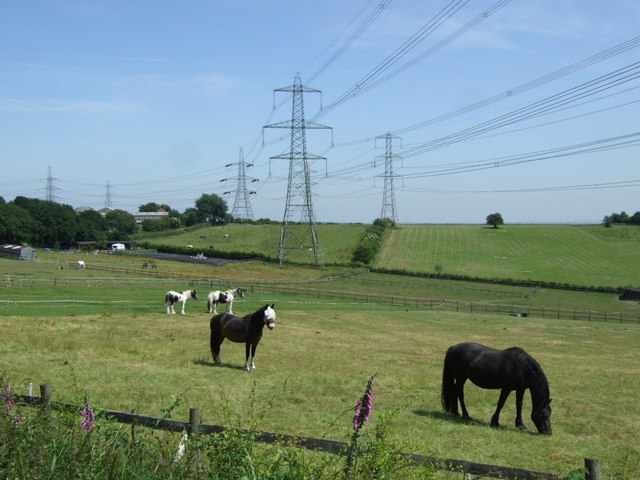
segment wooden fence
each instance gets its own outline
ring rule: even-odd
[[[632,323],[640,324],[640,310],[636,313],[610,312],[532,306],[483,302],[478,302],[395,295],[388,295],[343,291],[335,291],[296,285],[292,285],[290,281],[281,283],[266,283],[246,281],[244,283],[251,292],[269,293],[283,295],[301,295],[322,299],[343,302],[382,304],[411,308],[486,314],[508,315],[518,317],[550,318],[560,320],[577,320],[599,322]],[[147,278],[141,279],[140,277],[124,278],[114,277],[110,278],[58,277],[4,276],[4,287],[28,287],[45,285],[52,286],[95,286],[107,284],[132,285],[169,283],[177,278],[183,279],[189,286],[204,288],[230,288],[229,280],[225,280],[187,275],[179,276],[151,270],[144,273]],[[141,274],[138,270],[107,267],[99,267],[104,270],[111,270],[124,273]]]
[[[186,432],[192,436],[203,434],[217,434],[229,429],[241,433],[251,433],[257,441],[267,443],[286,443],[301,448],[345,456],[348,445],[344,442],[260,431],[256,432],[243,431],[218,425],[201,424],[198,409],[190,408],[188,422],[109,410],[99,410],[104,417],[117,422],[161,430],[176,432]],[[443,459],[412,453],[402,453],[417,464],[431,464],[437,469],[464,474],[465,478],[482,477],[519,480],[559,480],[559,475],[554,473],[540,472],[510,467],[476,463],[462,460],[450,459]],[[40,397],[29,395],[21,395],[17,397],[20,402],[27,405],[39,405],[46,404],[55,409],[60,410],[81,412],[81,407],[52,401],[50,386],[42,384],[40,388]],[[601,480],[601,469],[599,459],[584,459],[585,480]]]

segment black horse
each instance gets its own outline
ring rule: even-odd
[[[274,305],[266,305],[253,313],[243,317],[239,317],[229,313],[223,313],[213,316],[210,323],[211,334],[210,339],[211,352],[216,365],[222,365],[220,357],[220,347],[225,338],[233,342],[241,343],[245,343],[246,351],[245,370],[255,369],[255,355],[257,346],[262,336],[263,329],[265,325],[272,330],[275,326],[276,313],[274,309]]]
[[[539,433],[551,435],[552,431],[550,421],[551,411],[548,382],[541,367],[532,357],[519,347],[513,347],[503,350],[497,350],[472,342],[466,342],[449,347],[445,356],[442,380],[442,406],[445,412],[458,415],[458,400],[460,401],[463,417],[469,418],[464,401],[464,384],[468,378],[477,386],[487,389],[501,389],[496,410],[491,419],[491,426],[499,426],[499,415],[511,391],[516,390],[516,427],[524,429],[521,413],[524,393],[526,389],[530,390],[532,405],[531,418]]]

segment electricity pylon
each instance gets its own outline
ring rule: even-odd
[[[45,199],[48,201],[55,202],[57,198],[56,191],[60,189],[54,186],[54,182],[59,180],[53,177],[52,172],[51,165],[48,168],[48,174],[46,182],[45,193]]]
[[[385,153],[384,157],[385,161],[385,165],[384,182],[382,207],[380,217],[382,219],[387,218],[393,221],[394,225],[398,223],[396,211],[394,182],[393,163],[394,158],[400,158],[392,154],[392,141],[399,138],[387,133],[386,135],[377,138],[385,138]]]
[[[246,169],[254,166],[245,162],[243,150],[244,149],[240,148],[238,167],[238,173],[237,177],[233,177],[221,180],[222,181],[237,180],[237,186],[235,191],[229,191],[223,193],[228,194],[235,192],[235,196],[231,214],[235,218],[239,218],[249,220],[254,220],[254,216],[249,199],[249,196],[257,193],[247,189],[247,181],[254,182],[259,181],[257,179],[246,176]],[[233,165],[233,163],[225,165],[228,167]]]
[[[304,93],[321,93],[320,90],[309,88],[302,85],[300,75],[296,75],[292,86],[285,87],[274,90],[274,92],[290,92],[292,96],[292,115],[291,120],[267,125],[262,128],[283,128],[290,129],[290,149],[288,153],[272,157],[270,159],[289,159],[289,171],[285,211],[281,228],[278,255],[281,266],[284,262],[288,251],[292,250],[309,251],[315,264],[323,264],[322,255],[320,248],[315,221],[315,216],[312,201],[311,181],[308,161],[316,159],[326,160],[325,157],[308,154],[306,148],[306,129],[328,129],[332,128],[312,122],[305,121],[304,110]]]
[[[107,208],[111,209],[112,207],[112,200],[111,187],[109,182],[108,180],[106,185],[105,200],[105,208]]]

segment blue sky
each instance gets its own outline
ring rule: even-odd
[[[291,149],[285,130],[263,129],[264,125],[291,120],[291,95],[273,90],[292,85],[297,73],[305,86],[323,91],[304,96],[305,117],[333,130],[307,130],[307,152],[327,158],[310,162],[314,212],[318,222],[370,222],[382,214],[385,167],[383,135],[392,133],[393,179],[396,213],[399,223],[483,223],[489,213],[500,212],[507,223],[596,223],[612,212],[640,210],[640,40],[640,3],[634,0],[459,0],[455,1],[393,0],[199,0],[175,1],[9,0],[0,4],[0,155],[3,167],[0,194],[7,202],[19,195],[44,199],[50,166],[56,201],[74,206],[104,207],[109,193],[112,207],[134,212],[145,202],[165,203],[182,212],[205,192],[225,197],[231,211],[241,148],[248,168],[253,216],[283,219],[287,191],[288,161],[269,159]]]

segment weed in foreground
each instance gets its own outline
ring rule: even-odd
[[[112,480],[136,478],[140,479],[237,480],[297,480],[301,479],[334,480],[341,474],[345,480],[377,479],[404,480],[436,478],[433,467],[415,464],[402,454],[399,446],[389,441],[387,435],[392,416],[383,416],[370,434],[365,427],[372,412],[373,400],[372,375],[363,396],[356,406],[351,441],[344,456],[310,452],[287,443],[265,445],[256,441],[255,430],[227,429],[220,434],[210,435],[181,436],[178,442],[176,434],[140,427],[122,425],[93,410],[86,393],[82,407],[74,409],[54,409],[46,402],[34,407],[18,403],[7,381],[1,393],[0,436],[0,478],[54,478],[62,480],[84,478]],[[166,419],[181,401],[175,396],[170,406],[162,411]]]

